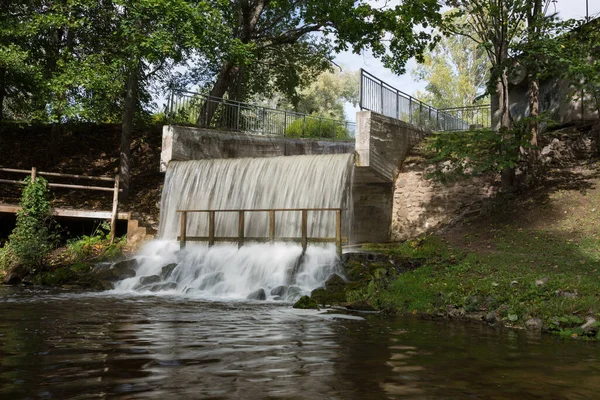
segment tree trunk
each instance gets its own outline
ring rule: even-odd
[[[209,99],[201,106],[197,120],[197,124],[204,127],[209,127],[214,115],[218,108],[219,102],[227,92],[230,86],[232,80],[238,72],[239,67],[228,61],[222,68],[212,89],[209,94]]]
[[[509,101],[509,93],[508,78],[506,70],[503,70],[497,81],[497,91],[499,102],[499,110],[500,134],[505,138],[509,138],[511,123]],[[503,191],[513,191],[515,184],[515,168],[508,167],[504,167],[501,172],[501,186]],[[515,151],[515,149],[508,148],[506,145],[500,150],[505,153]]]
[[[119,169],[120,177],[120,186],[123,190],[121,194],[122,199],[126,199],[129,195],[131,176],[131,167],[130,150],[132,138],[133,123],[137,101],[137,92],[139,80],[139,62],[136,62],[129,71],[128,81],[127,79],[123,116],[120,149],[120,165]]]
[[[0,68],[0,120],[1,122],[4,118],[4,106],[6,79],[6,68]]]
[[[529,122],[529,128],[531,136],[530,141],[531,148],[530,148],[528,153],[529,157],[529,167],[532,179],[537,179],[540,172],[539,169],[540,153],[538,145],[539,143],[539,123],[537,119],[539,115],[539,81],[534,74],[529,74],[528,81],[529,109],[530,110],[529,117],[531,118]]]

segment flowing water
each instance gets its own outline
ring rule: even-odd
[[[366,315],[349,316],[325,311],[300,311],[278,303],[242,302],[238,301],[216,302],[176,296],[134,296],[61,291],[46,291],[1,287],[0,296],[0,399],[89,399],[104,398],[139,399],[438,399],[595,399],[600,391],[600,353],[597,343],[565,341],[549,336],[528,336],[526,332],[498,330],[483,326]]]
[[[182,209],[209,210],[331,208],[347,208],[352,204],[349,200],[352,174],[353,155],[349,154],[333,155],[314,155],[256,158],[225,159],[170,162],[166,173],[161,202],[160,228],[159,236],[164,239],[173,239],[179,234],[180,216],[176,211]],[[308,215],[308,235],[314,237],[335,237],[335,213],[330,211],[310,211]],[[300,237],[301,212],[278,212],[276,216],[275,233],[277,237]],[[245,237],[269,237],[269,213],[246,213]],[[217,213],[215,217],[216,236],[238,236],[238,213]],[[208,213],[189,213],[188,218],[188,236],[208,236]],[[346,210],[345,220],[351,220],[351,210]]]
[[[235,244],[213,246],[188,244],[183,252],[175,241],[180,228],[180,215],[177,210],[248,210],[319,208],[345,208],[345,221],[351,221],[352,212],[347,208],[351,205],[350,191],[353,167],[353,156],[349,154],[336,155],[317,155],[262,158],[225,159],[173,162],[169,163],[161,201],[160,240],[147,244],[138,255],[139,266],[135,277],[118,282],[115,292],[154,292],[168,295],[175,294],[208,299],[242,299],[259,291],[264,291],[264,297],[275,300],[292,301],[318,287],[333,273],[339,273],[339,261],[334,245],[310,246],[304,255],[299,245],[278,243],[266,244],[248,244],[238,249]],[[309,211],[308,216],[308,237],[335,237],[335,211]],[[275,237],[300,237],[301,213],[293,211],[276,212],[275,225]],[[245,215],[245,237],[269,237],[269,212],[252,212]],[[238,213],[221,212],[215,215],[216,236],[237,237]],[[189,213],[187,223],[187,236],[208,236],[208,213]]]

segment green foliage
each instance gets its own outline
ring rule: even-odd
[[[81,264],[78,269],[86,269],[81,265],[90,265],[83,262],[93,259],[97,261],[109,260],[116,258],[122,255],[123,249],[127,239],[124,237],[112,244],[110,242],[110,224],[105,221],[96,228],[92,235],[84,235],[75,239],[69,240],[67,244],[67,254],[72,261],[74,266]]]
[[[53,231],[54,223],[51,217],[51,207],[48,197],[48,188],[47,181],[42,178],[38,178],[32,183],[29,177],[23,191],[20,203],[20,209],[17,213],[17,219],[15,228],[9,237],[9,241],[4,247],[2,259],[6,262],[10,258],[26,267],[31,268],[41,265],[45,258],[53,248],[57,238]]]
[[[303,137],[308,138],[322,138],[345,139],[351,139],[350,133],[342,123],[336,121],[310,116],[312,117],[298,118],[286,128],[286,136],[297,138]]]
[[[467,30],[465,35],[448,35],[443,37],[434,49],[425,53],[424,60],[412,73],[414,77],[427,82],[426,93],[417,92],[416,97],[425,102],[437,108],[446,108],[468,106],[479,104],[489,103],[489,98],[480,98],[486,90],[489,79],[489,62],[484,48],[469,37],[474,33]],[[457,24],[467,17],[463,16],[458,19]]]

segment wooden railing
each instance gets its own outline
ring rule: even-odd
[[[61,188],[66,188],[84,190],[104,191],[113,193],[113,198],[111,218],[110,242],[114,242],[116,230],[116,224],[118,209],[118,202],[119,192],[123,190],[119,188],[119,177],[117,174],[114,178],[103,176],[90,176],[38,171],[34,166],[31,170],[26,170],[7,168],[0,168],[0,172],[30,175],[32,183],[37,176],[67,178],[71,179],[95,181],[110,182],[114,183],[112,187],[102,186],[79,185],[59,183],[48,183],[48,187]],[[0,179],[0,183],[4,183],[20,185],[25,185],[28,183],[23,180],[18,180]]]
[[[347,238],[342,237],[342,209],[338,208],[307,208],[303,209],[253,209],[231,210],[177,210],[181,215],[180,234],[177,238],[180,242],[180,247],[184,249],[187,241],[201,241],[208,242],[208,247],[212,246],[217,242],[237,242],[239,247],[248,242],[292,242],[301,243],[302,248],[304,253],[309,242],[316,243],[335,243],[338,254],[341,255],[343,242],[347,242]],[[308,237],[308,212],[336,212],[335,225],[336,237]],[[301,212],[301,237],[280,237],[275,235],[275,220],[277,212]],[[269,237],[245,237],[245,213],[269,213]],[[233,237],[219,237],[215,235],[215,217],[216,213],[238,213],[238,235]],[[208,236],[187,236],[187,215],[190,213],[208,213]]]

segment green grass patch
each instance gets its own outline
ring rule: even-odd
[[[400,274],[391,281],[373,279],[371,286],[353,291],[353,299],[368,298],[381,308],[388,308],[403,312],[433,314],[444,311],[451,307],[462,308],[467,312],[483,312],[496,311],[507,324],[521,326],[530,318],[541,318],[544,328],[569,336],[576,334],[574,320],[580,325],[587,316],[600,316],[600,241],[593,237],[574,240],[547,232],[521,229],[515,230],[506,229],[496,233],[493,243],[488,249],[467,253],[452,248],[436,235],[395,245],[369,245],[368,249],[399,257],[425,259],[424,265],[416,270]]]

